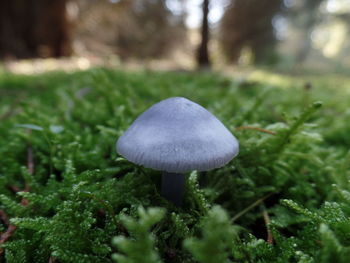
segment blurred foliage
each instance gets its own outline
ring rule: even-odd
[[[217,38],[223,60],[237,64],[249,64],[275,66],[286,68],[290,71],[303,71],[299,68],[310,68],[335,72],[348,71],[349,67],[348,59],[349,49],[348,39],[350,12],[349,5],[346,0],[312,0],[308,1],[298,0],[229,0],[219,24]]]
[[[113,1],[79,0],[76,2],[79,9],[79,19],[77,22],[76,34],[81,43],[82,47],[96,52],[100,54],[109,55],[114,52],[122,59],[138,59],[163,58],[169,56],[176,47],[178,51],[180,43],[183,49],[186,45],[186,29],[184,23],[184,13],[175,14],[168,9],[165,1],[161,0],[127,0]],[[169,0],[172,1],[181,1],[179,0]]]
[[[349,71],[350,65],[349,53],[350,47],[349,34],[350,8],[347,0],[226,0],[204,1],[166,0],[57,0],[50,2],[38,0],[34,3],[18,0],[2,0],[0,4],[0,15],[2,19],[0,30],[0,57],[4,62],[5,67],[13,68],[7,63],[20,58],[44,58],[74,56],[88,58],[87,62],[82,62],[81,67],[87,68],[89,64],[96,65],[117,64],[127,62],[149,65],[159,60],[174,65],[181,65],[187,68],[194,67],[196,59],[199,66],[206,67],[211,64],[216,68],[228,63],[244,65],[259,65],[272,66],[297,72],[307,68],[337,72]]]
[[[4,75],[0,78],[0,210],[8,215],[11,224],[17,227],[9,239],[2,244],[1,261],[10,263],[35,262],[140,262],[140,258],[145,262],[221,262],[331,262],[347,262],[349,257],[350,237],[349,146],[349,78],[336,76],[302,76],[296,77],[259,72],[253,73],[248,79],[234,80],[211,73],[122,72],[103,69],[94,69],[89,71],[70,74],[54,73],[36,76]],[[138,115],[154,103],[172,96],[183,96],[201,104],[216,115],[240,140],[240,155],[226,166],[209,172],[191,173],[188,180],[187,193],[183,207],[175,207],[159,195],[160,173],[134,165],[119,157],[115,151],[115,141]],[[29,172],[27,166],[29,148],[33,155],[34,173]],[[2,215],[0,230],[2,234],[10,227]],[[267,242],[267,228],[272,233],[273,241]],[[267,213],[270,223],[262,216]]]

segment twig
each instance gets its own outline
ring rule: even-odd
[[[239,126],[241,127],[237,127],[236,130],[256,130],[261,132],[266,133],[273,135],[276,135],[277,133],[273,131],[257,127],[251,126]]]
[[[23,206],[28,206],[29,202],[26,198],[22,198],[20,204]]]
[[[269,227],[270,222],[271,224],[270,218],[265,206],[264,205],[263,203],[261,206],[262,210],[262,212],[266,228],[267,232],[267,241],[269,244],[273,244],[273,236],[271,231]]]
[[[5,211],[1,210],[0,211],[0,217],[4,224],[8,226],[7,230],[3,233],[0,236],[0,244],[2,244],[6,242],[12,235],[16,228],[16,226],[10,224],[8,216]],[[0,255],[4,252],[4,248],[0,248]]]
[[[34,172],[34,168],[35,168],[34,164],[33,155],[33,150],[31,145],[29,145],[27,151],[27,166],[28,172],[31,176]],[[26,183],[25,182],[25,186],[23,190],[22,190],[18,187],[14,185],[12,185],[8,186],[9,189],[15,193],[22,191],[25,192],[29,192],[30,188],[30,186]]]
[[[4,223],[5,225],[9,225],[9,220],[8,215],[4,212],[6,211],[0,210],[0,218]]]
[[[1,233],[0,240],[0,244],[2,244],[6,242],[12,235],[16,228],[17,227],[13,225],[9,225],[8,229],[2,234]],[[4,248],[0,248],[0,255],[4,252]]]
[[[274,193],[270,193],[261,198],[256,201],[238,213],[234,216],[231,220],[232,223],[249,211],[261,203],[273,194]]]
[[[29,174],[33,174],[34,172],[34,167],[33,154],[33,150],[31,145],[29,145],[27,151],[27,166],[28,172]]]
[[[20,188],[14,185],[10,185],[8,186],[9,190],[10,190],[15,193],[19,192],[20,190],[21,192]]]
[[[28,172],[31,176],[34,172],[34,165],[33,154],[33,150],[31,145],[30,143],[27,149],[27,166]],[[26,181],[25,183],[25,188],[24,186],[23,192],[28,192],[30,191],[30,187]],[[23,206],[27,206],[29,202],[28,201],[27,199],[23,198],[22,197],[21,204]],[[29,133],[32,133],[30,132],[32,131],[28,130]]]
[[[55,258],[52,256],[50,256],[48,263],[55,263],[56,262],[56,258]]]

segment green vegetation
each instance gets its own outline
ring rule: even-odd
[[[296,77],[277,75],[259,72],[242,81],[207,73],[161,73],[147,72],[129,73],[97,69],[73,74],[58,73],[35,76],[4,75],[0,79],[0,200],[1,262],[15,263],[28,262],[93,262],[151,263],[156,262],[290,262],[309,263],[348,262],[350,255],[350,137],[349,80],[335,76]],[[131,164],[115,153],[115,141],[138,115],[152,104],[171,96],[184,96],[202,105],[215,114],[240,139],[240,155],[223,168],[203,173],[192,172],[189,176],[184,207],[175,207],[159,195],[160,173]],[[307,80],[313,85],[304,85]]]

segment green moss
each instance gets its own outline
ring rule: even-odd
[[[214,74],[196,73],[127,72],[100,69],[71,74],[57,73],[34,76],[5,75],[0,78],[0,209],[6,213],[16,228],[9,240],[0,245],[4,248],[0,261],[11,263],[26,262],[96,262],[328,262],[348,262],[350,246],[350,165],[349,90],[350,81],[344,77],[338,82],[336,76],[294,77],[258,72],[244,82]],[[116,140],[138,115],[154,103],[171,96],[183,96],[199,103],[218,116],[240,141],[240,155],[223,168],[203,173],[192,172],[189,176],[184,207],[175,207],[159,195],[160,176],[158,172],[133,165],[115,153]],[[29,172],[26,165],[33,154],[34,173]],[[9,226],[2,217],[0,228],[2,234]],[[312,89],[304,89],[304,81],[313,81]],[[267,228],[274,239],[267,243]],[[270,224],[263,216],[269,214]],[[332,83],[339,83],[338,88],[333,87]]]

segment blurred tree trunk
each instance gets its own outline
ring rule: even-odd
[[[56,57],[67,56],[71,54],[71,28],[67,16],[66,8],[67,0],[0,0],[0,58],[24,58],[47,57]]]
[[[209,0],[203,0],[202,9],[203,15],[202,19],[201,36],[201,42],[199,46],[197,56],[197,60],[198,66],[202,68],[205,67],[210,67],[209,53],[208,49],[209,39],[209,24],[208,20],[209,8]]]

